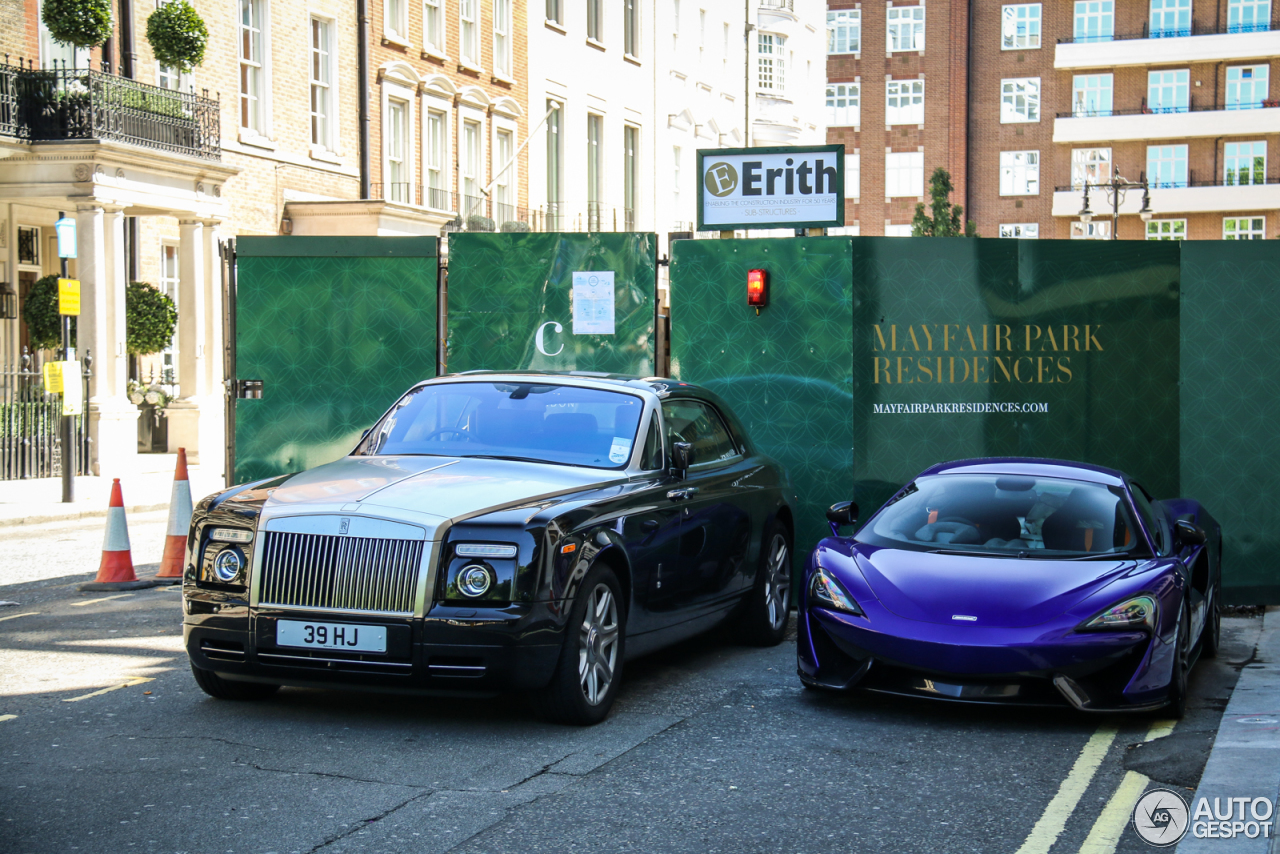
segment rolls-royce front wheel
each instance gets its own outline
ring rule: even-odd
[[[621,602],[621,588],[613,570],[606,566],[597,566],[588,572],[573,603],[559,660],[550,684],[534,695],[534,707],[540,716],[551,721],[574,725],[591,725],[605,719],[617,693],[623,660],[625,607]]]

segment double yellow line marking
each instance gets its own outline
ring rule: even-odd
[[[1047,854],[1058,839],[1115,740],[1118,730],[1113,726],[1103,726],[1098,729],[1085,745],[1068,775],[1016,854]],[[1150,780],[1144,775],[1129,770],[1093,826],[1087,838],[1079,850],[1079,854],[1113,854],[1133,809]],[[1159,721],[1152,726],[1144,740],[1149,741],[1169,735],[1173,731],[1176,721]]]
[[[154,681],[154,677],[132,677],[129,682],[105,688],[77,697],[64,699],[63,702],[75,702],[95,697],[124,688],[131,687],[149,682]]]

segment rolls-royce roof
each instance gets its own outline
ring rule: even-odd
[[[674,391],[678,391],[701,397],[712,397],[710,393],[698,385],[661,377],[641,377],[633,375],[579,371],[561,372],[539,371],[507,371],[478,370],[446,375],[425,381],[429,383],[475,379],[500,379],[510,377],[525,380],[536,378],[561,383],[576,381],[581,384],[599,387],[608,386],[638,389],[665,396]]]

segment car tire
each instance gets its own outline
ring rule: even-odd
[[[214,698],[222,700],[243,701],[261,700],[273,696],[281,686],[274,684],[236,681],[224,679],[213,672],[199,668],[193,664],[191,669],[196,682],[205,693]]]
[[[1180,610],[1181,611],[1175,639],[1175,660],[1167,704],[1164,708],[1164,713],[1176,719],[1180,719],[1186,716],[1191,647],[1190,638],[1190,615],[1185,603]]]
[[[593,725],[605,719],[616,697],[621,677],[625,645],[625,606],[621,598],[621,587],[613,570],[609,566],[597,565],[588,572],[579,588],[571,609],[557,667],[549,685],[532,695],[533,709],[538,716],[551,722],[582,726]]]
[[[785,636],[790,618],[791,594],[791,538],[789,532],[775,518],[766,529],[762,541],[759,565],[752,591],[747,599],[738,627],[739,640],[746,644],[763,647],[776,646]]]
[[[1221,590],[1219,586],[1214,588],[1212,595],[1212,604],[1206,619],[1206,624],[1202,631],[1201,650],[1203,655],[1208,658],[1216,658],[1220,649],[1221,637]]]

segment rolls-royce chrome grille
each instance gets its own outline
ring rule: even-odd
[[[265,533],[259,604],[338,610],[368,611],[392,614],[413,614],[424,541],[272,532]]]

